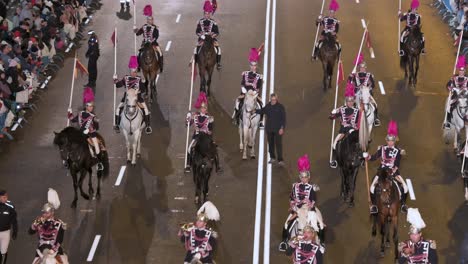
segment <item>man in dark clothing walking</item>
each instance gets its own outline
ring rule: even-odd
[[[97,37],[94,31],[92,31],[92,30],[87,33],[91,36],[90,37],[88,41],[88,49],[86,53],[86,57],[88,58],[88,73],[89,71],[88,83],[86,86],[92,87],[94,91],[96,87],[97,73],[97,61],[100,55],[99,49],[99,45]]]
[[[282,137],[286,124],[286,115],[284,106],[280,103],[278,101],[276,94],[271,94],[270,98],[270,102],[263,108],[255,112],[266,115],[267,120],[265,129],[267,134],[268,145],[269,149],[270,159],[269,163],[273,163],[277,160],[280,166],[284,164],[282,152]]]
[[[5,264],[7,259],[7,254],[8,248],[10,241],[10,239],[15,240],[17,236],[17,217],[16,212],[14,207],[8,199],[8,193],[4,190],[0,190],[0,253],[1,251],[0,260],[0,264]]]

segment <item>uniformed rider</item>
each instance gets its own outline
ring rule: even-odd
[[[213,39],[216,52],[217,56],[216,55],[217,70],[221,69],[221,49],[218,42],[217,38],[219,35],[219,29],[217,24],[214,19],[210,18],[214,10],[213,6],[209,0],[206,0],[204,6],[204,17],[200,19],[197,23],[196,32],[197,37],[198,35],[198,41],[197,46],[194,51],[195,61],[198,62],[198,54],[203,43],[207,35],[211,35]]]
[[[6,190],[0,190],[0,254],[1,252],[0,259],[0,264],[7,264],[8,250],[10,240],[16,240],[18,231],[17,216],[16,210],[11,201],[8,200],[8,194]]]
[[[80,111],[75,117],[71,108],[68,109],[68,119],[73,123],[78,123],[81,132],[86,135],[90,139],[91,139],[94,150],[90,147],[90,151],[93,156],[97,162],[97,166],[98,170],[103,170],[104,168],[102,161],[102,153],[100,149],[99,141],[97,137],[97,131],[99,128],[99,121],[97,117],[94,113],[94,101],[85,102],[85,107],[84,111]]]
[[[419,6],[419,1],[417,0],[412,0],[411,5],[411,9],[406,13],[402,13],[400,9],[398,13],[398,14],[400,21],[406,21],[406,26],[402,32],[400,38],[400,51],[399,55],[404,57],[403,43],[405,43],[407,39],[407,35],[409,34],[411,28],[414,27],[421,27],[421,15],[418,14],[417,10]],[[423,33],[421,33],[422,35],[422,49],[421,51],[423,55],[426,53],[425,48],[425,39]]]
[[[154,23],[154,19],[152,15],[152,5],[146,5],[144,9],[144,15],[146,16],[147,22],[140,28],[133,27],[134,33],[138,36],[143,35],[143,40],[139,52],[138,56],[138,60],[141,65],[141,53],[145,44],[150,43],[154,50],[158,60],[160,68],[160,72],[163,73],[163,55],[160,47],[158,43],[159,31],[158,27]]]
[[[316,240],[317,235],[314,229],[310,225],[306,225],[303,230],[303,234],[293,238],[289,242],[289,247],[286,253],[287,255],[292,256],[293,264],[322,264],[323,262],[324,247],[317,243]]]
[[[334,141],[333,146],[333,150],[332,159],[330,163],[331,168],[337,168],[336,154],[335,152],[337,143],[344,138],[346,134],[350,134],[354,131],[358,131],[358,125],[359,109],[355,107],[355,91],[353,83],[348,83],[346,89],[345,94],[345,98],[346,104],[336,109],[333,109],[329,117],[331,120],[335,119],[340,118],[341,124],[339,132]]]
[[[316,60],[318,53],[326,34],[330,34],[336,38],[339,31],[339,25],[340,21],[335,18],[335,13],[339,8],[339,4],[336,0],[332,0],[329,6],[329,12],[328,16],[323,17],[321,13],[316,21],[317,26],[321,26],[323,29],[320,37],[314,48],[313,59]],[[336,39],[338,52],[338,55],[341,51],[341,46]]]
[[[364,57],[362,53],[360,53],[357,59],[358,71],[350,74],[348,78],[348,82],[352,82],[355,88],[355,93],[359,95],[361,87],[368,87],[371,95],[370,101],[374,107],[374,116],[375,116],[373,125],[377,127],[381,125],[381,122],[379,118],[377,104],[373,96],[373,90],[375,87],[375,78],[373,74],[367,71],[367,65],[365,61],[364,62]],[[359,105],[356,106],[359,108]],[[361,102],[356,102],[359,103]]]
[[[386,145],[379,146],[377,151],[370,157],[367,152],[363,153],[364,158],[372,161],[380,159],[380,164],[379,169],[391,169],[393,179],[398,183],[398,187],[400,192],[401,211],[405,213],[407,212],[406,200],[408,192],[408,188],[405,181],[400,174],[399,168],[402,154],[402,150],[395,145],[398,137],[398,132],[397,123],[394,121],[390,121],[388,126],[388,130],[386,138]],[[372,204],[370,207],[370,214],[377,214],[378,210],[376,204],[375,188],[378,181],[378,177],[379,176],[375,175],[370,187],[371,199]]]
[[[257,73],[257,65],[261,52],[255,48],[251,48],[249,56],[250,71],[245,71],[242,73],[241,86],[241,93],[236,99],[235,105],[234,112],[232,116],[233,121],[238,124],[240,116],[240,110],[243,106],[245,95],[250,90],[254,91],[257,95],[258,109],[263,108],[263,103],[260,95],[263,83],[263,75]],[[263,114],[261,114],[260,123],[260,127],[263,127]]]
[[[458,99],[461,94],[465,95],[468,91],[468,78],[465,74],[466,67],[466,63],[465,56],[463,55],[458,57],[457,63],[458,75],[453,75],[447,84],[447,88],[450,93],[449,104],[446,111],[446,121],[444,124],[444,129],[450,129],[450,124],[452,117],[452,112],[458,104]]]
[[[130,75],[126,75],[120,80],[114,75],[114,83],[116,84],[116,88],[125,87],[125,92],[123,97],[116,111],[115,116],[115,124],[114,129],[118,134],[120,131],[120,125],[121,115],[126,97],[126,92],[130,89],[136,89],[138,96],[138,104],[144,112],[144,121],[146,125],[145,131],[147,135],[152,133],[152,129],[150,125],[150,112],[143,98],[142,94],[146,93],[147,89],[146,82],[137,74],[138,62],[136,56],[131,56],[129,62]]]

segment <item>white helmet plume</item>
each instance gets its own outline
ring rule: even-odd
[[[48,203],[52,205],[55,208],[53,209],[58,209],[60,206],[60,202],[59,197],[57,191],[51,188],[49,188],[47,196]]]
[[[407,220],[411,225],[412,226],[417,229],[420,230],[426,227],[426,225],[420,214],[419,210],[416,208],[409,208],[408,211],[407,216]]]
[[[197,212],[198,215],[203,214],[210,220],[219,221],[220,219],[220,215],[218,210],[212,202],[208,201],[204,203]]]

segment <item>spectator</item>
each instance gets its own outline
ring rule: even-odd
[[[262,109],[255,112],[266,115],[267,120],[265,129],[267,134],[267,138],[269,149],[270,159],[269,163],[275,163],[277,160],[279,165],[284,165],[283,157],[282,152],[282,137],[286,124],[286,115],[284,106],[280,103],[278,101],[276,94],[271,94],[270,98],[270,102]]]
[[[30,2],[26,2],[24,5],[24,6],[19,15],[19,16],[20,21],[24,21],[22,20],[26,19],[32,20],[32,4]]]
[[[13,26],[13,28],[19,27],[19,24],[21,20],[20,19],[21,7],[17,7],[14,15],[12,20]]]
[[[5,65],[9,65],[9,61],[13,58],[11,58],[11,53],[12,49],[10,44],[6,43],[4,43],[0,45],[0,58],[2,61],[4,66]],[[6,71],[6,68],[5,69]]]
[[[8,199],[8,193],[4,190],[0,190],[0,253],[1,251],[0,259],[0,263],[6,263],[8,247],[10,242],[10,239],[15,240],[17,236],[18,227],[17,222],[17,216],[15,208],[12,204]]]
[[[8,100],[3,98],[3,95],[0,91],[0,138],[2,138],[4,137],[3,132],[6,131],[5,124],[9,110],[8,106],[7,105]]]

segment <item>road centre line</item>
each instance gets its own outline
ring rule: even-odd
[[[181,18],[181,14],[178,14],[176,19],[176,23],[179,23]]]
[[[94,239],[93,243],[87,258],[87,262],[91,262],[93,259],[98,245],[101,237],[101,235],[96,235]]]
[[[126,166],[121,166],[118,176],[115,183],[115,186],[119,186],[120,185],[126,169]]]
[[[416,200],[415,193],[413,187],[412,181],[408,178],[407,177],[406,182],[408,187],[408,191],[410,195],[410,199],[412,200]]]
[[[170,47],[171,47],[172,41],[168,41],[168,42],[165,49],[166,52],[169,51]]]
[[[387,94],[385,92],[384,86],[382,81],[378,81],[379,87],[382,95],[383,95]]]

